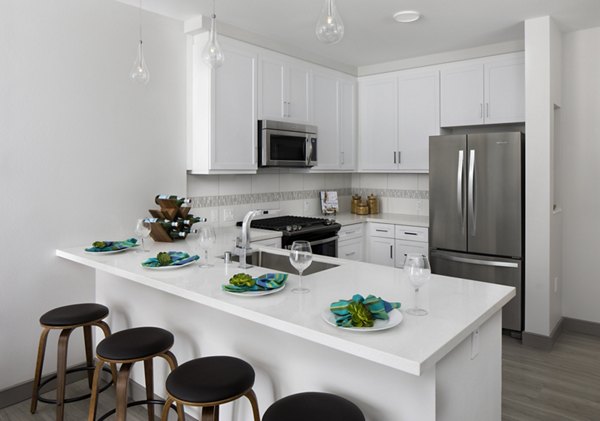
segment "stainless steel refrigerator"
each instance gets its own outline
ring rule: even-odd
[[[519,132],[432,136],[429,143],[430,163],[429,181],[430,185],[429,211],[430,217],[429,242],[432,273],[512,286],[516,288],[516,296],[503,309],[503,328],[515,331],[523,331],[524,197],[524,135]]]

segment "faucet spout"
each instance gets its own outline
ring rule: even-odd
[[[251,251],[250,242],[250,228],[251,222],[254,217],[261,215],[266,215],[271,213],[278,212],[278,210],[258,209],[260,210],[254,210],[247,212],[243,219],[242,224],[242,233],[238,243],[236,246],[236,252],[240,257],[240,261],[239,268],[248,268],[253,266],[249,265],[246,261],[246,256],[249,251]]]

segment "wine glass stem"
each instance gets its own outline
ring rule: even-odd
[[[204,261],[205,259],[205,264],[208,264],[208,249],[203,250],[205,251],[205,257]]]
[[[418,296],[419,288],[415,288],[415,309],[419,309]]]
[[[143,235],[141,238],[142,247],[142,251],[146,251],[144,239]]]
[[[304,271],[299,271],[299,284],[298,288],[301,290],[303,289],[302,284],[302,272]]]

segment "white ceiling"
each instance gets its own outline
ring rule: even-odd
[[[524,20],[545,15],[553,16],[561,29],[566,32],[600,25],[600,0],[337,0],[337,7],[345,25],[345,38],[337,45],[325,45],[318,42],[314,34],[315,23],[324,0],[216,0],[217,20],[232,26],[273,40],[281,44],[347,65],[357,67],[491,44],[523,39]],[[143,0],[143,9],[182,20],[210,14],[212,9],[212,0]],[[420,21],[410,24],[398,24],[391,17],[396,11],[407,10],[419,10],[424,15]],[[139,0],[117,0],[135,6],[139,5]]]

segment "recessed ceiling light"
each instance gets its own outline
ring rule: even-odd
[[[414,22],[420,19],[421,15],[419,12],[415,11],[399,11],[393,15],[393,17],[397,22],[404,23],[409,23]]]

